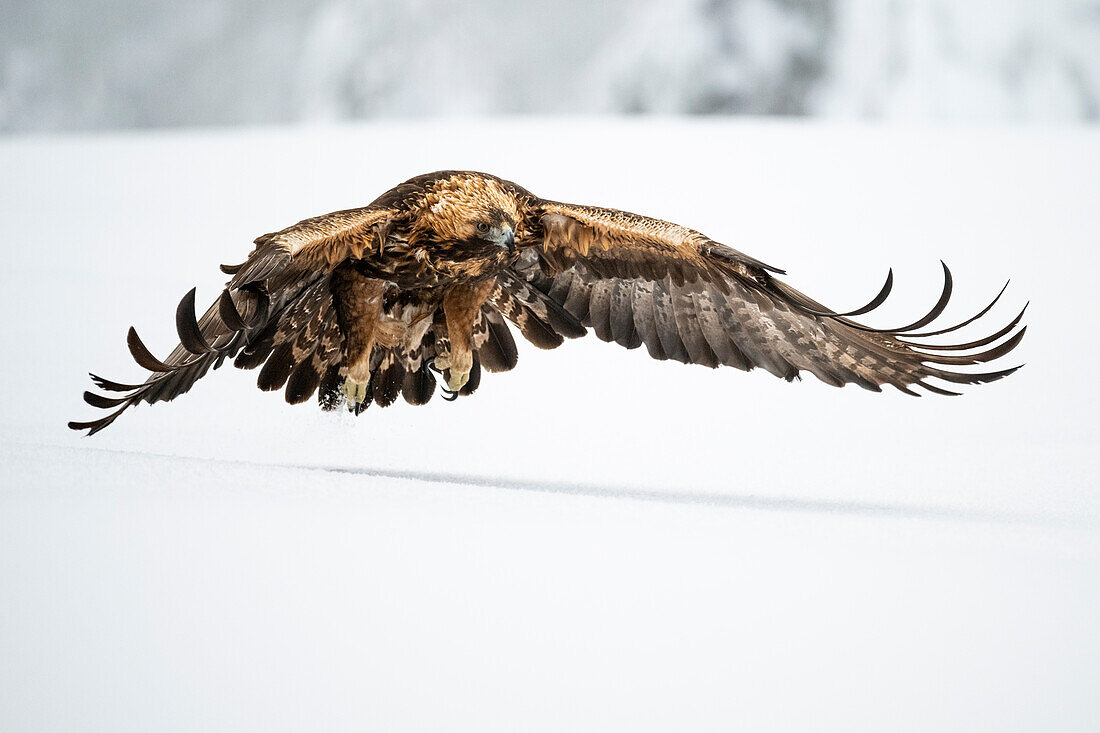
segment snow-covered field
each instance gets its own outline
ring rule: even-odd
[[[1100,261],[1100,130],[888,129],[797,123],[560,120],[427,122],[310,129],[5,139],[0,144],[0,207],[6,244],[0,287],[4,419],[0,428],[0,731],[581,730],[1094,730],[1100,727],[1100,499],[1095,272]],[[215,298],[223,279],[215,265],[241,260],[254,236],[321,212],[361,205],[409,175],[447,167],[490,170],[551,198],[626,208],[684,223],[789,271],[788,281],[838,309],[865,302],[893,264],[898,285],[882,326],[922,314],[938,294],[939,257],[954,269],[957,297],[946,317],[968,315],[1014,279],[995,315],[1005,322],[1030,298],[1022,372],[957,399],[904,396],[665,363],[588,338],[546,353],[523,347],[516,371],[487,376],[474,398],[332,416],[254,389],[255,373],[220,369],[175,403],[137,409],[91,440],[67,431],[65,421],[94,413],[79,400],[89,370],[124,381],[139,376],[123,344],[131,323],[159,355],[174,343],[173,312],[180,295],[197,283],[200,300]]]

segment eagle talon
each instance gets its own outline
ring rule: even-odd
[[[347,377],[341,387],[341,392],[346,396],[346,406],[349,411],[357,414],[361,411],[361,407],[366,400],[368,386],[370,382],[361,382],[355,381]]]
[[[449,359],[445,356],[437,356],[424,363],[428,369],[440,375],[445,377],[445,370],[450,369]],[[440,389],[443,394],[443,399],[447,401],[454,401],[458,398],[459,394],[458,390],[449,389],[447,386],[440,386]],[[450,380],[445,380],[448,384]],[[439,363],[442,359],[442,364]]]
[[[453,367],[449,371],[449,377],[447,383],[449,390],[457,394],[469,381],[470,373],[470,368],[464,371],[460,371]]]
[[[438,374],[442,375],[444,370],[450,366],[445,360],[443,367],[438,362],[441,357],[437,356],[426,362],[426,365],[430,370]]]

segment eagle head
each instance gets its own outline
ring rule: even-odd
[[[419,228],[445,250],[453,250],[456,256],[475,257],[487,257],[503,261],[511,258],[515,251],[515,238],[521,221],[520,202],[515,193],[499,180],[489,176],[473,173],[457,173],[440,179],[425,195],[422,209],[417,218]]]

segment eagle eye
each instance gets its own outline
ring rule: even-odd
[[[484,222],[479,222],[476,226],[478,233],[485,234],[489,232],[490,227],[488,223],[483,221]]]

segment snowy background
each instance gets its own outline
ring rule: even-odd
[[[1100,119],[1100,1],[1087,0],[557,0],[553,2],[402,0],[47,0],[0,0],[0,132],[297,122],[379,117],[646,113],[817,115],[850,119],[1063,122]]]
[[[1099,15],[1096,2],[732,2],[602,3],[160,2],[0,3],[0,199],[6,258],[0,273],[0,381],[5,387],[0,450],[0,731],[777,730],[1096,731],[1100,725],[1100,441],[1095,275],[1100,262]],[[941,257],[957,276],[949,319],[969,315],[1013,278],[989,323],[1000,326],[1030,299],[1020,373],[957,398],[911,397],[662,362],[586,337],[547,353],[525,346],[514,372],[486,376],[472,399],[332,415],[254,389],[256,373],[220,369],[174,403],[136,409],[90,440],[64,428],[95,413],[79,399],[89,371],[124,380],[140,376],[123,343],[131,323],[158,355],[174,344],[174,305],[193,284],[211,300],[224,282],[216,263],[240,261],[255,236],[318,213],[361,205],[408,176],[445,167],[490,170],[548,197],[640,211],[688,225],[789,271],[789,282],[840,309],[866,302],[893,265],[896,292],[876,323],[888,326],[924,312],[938,294]]]

